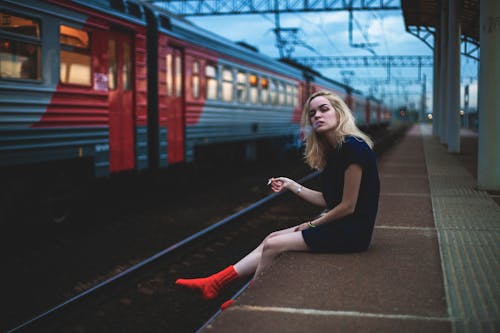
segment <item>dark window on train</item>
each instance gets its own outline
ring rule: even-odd
[[[217,99],[217,71],[215,66],[211,65],[207,65],[205,68],[206,86],[206,98],[209,99]]]
[[[257,76],[253,74],[249,76],[250,90],[249,95],[251,104],[257,104],[258,102],[258,92],[259,80]]]
[[[164,16],[160,16],[159,18],[160,26],[168,30],[171,30],[171,22],[169,18]]]
[[[261,100],[262,104],[268,104],[269,96],[269,80],[266,78],[261,78]]]
[[[115,35],[111,34],[108,41],[108,86],[109,90],[114,90],[118,88],[119,75],[121,75],[122,90],[131,90],[133,87],[132,56],[132,48],[129,44],[125,43],[120,44]],[[117,61],[120,57],[121,62]]]
[[[125,6],[123,0],[111,0],[110,3],[112,8],[122,12],[126,11],[125,10]]]
[[[108,42],[108,59],[109,57],[108,63],[109,61],[108,70],[108,88],[111,90],[115,90],[117,87],[117,58],[116,49],[117,45],[116,40],[112,37],[111,36]]]
[[[123,43],[122,48],[123,56],[122,71],[122,75],[123,89],[126,90],[131,90],[132,88],[132,61],[131,48],[130,44],[126,43]]]
[[[231,69],[226,68],[222,70],[222,100],[225,101],[232,101],[233,99],[233,89],[234,85],[233,80],[233,74]]]
[[[200,95],[200,65],[198,61],[193,61],[192,66],[192,97],[196,99],[198,99]]]
[[[63,83],[91,86],[91,67],[90,44],[90,37],[88,32],[83,30],[63,25],[60,25],[60,32],[61,53],[60,74],[60,81]]]
[[[243,72],[238,72],[237,75],[237,99],[239,103],[246,103],[247,101],[247,74]]]
[[[41,61],[40,22],[37,20],[0,10],[0,78],[41,80]]]
[[[138,4],[130,2],[127,2],[128,12],[131,15],[138,18],[142,18],[142,13],[140,8]]]

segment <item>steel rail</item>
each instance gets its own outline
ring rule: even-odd
[[[45,319],[66,307],[85,298],[103,288],[136,271],[179,248],[180,248],[229,222],[233,221],[242,216],[256,209],[273,200],[286,192],[278,192],[267,196],[239,211],[215,223],[155,254],[119,273],[70,298],[63,302],[23,322],[8,330],[7,333],[12,333],[28,327]],[[303,183],[312,179],[318,176],[320,172],[316,171],[300,179],[298,182]],[[241,293],[244,290],[242,287]]]
[[[196,333],[200,333],[208,326],[215,321],[215,319],[225,310],[220,309],[214,313],[196,332]],[[236,300],[249,286],[253,279],[253,277],[230,298],[232,300]]]

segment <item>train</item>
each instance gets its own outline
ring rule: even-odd
[[[0,5],[0,169],[0,218],[5,219],[12,214],[14,202],[26,202],[40,198],[46,201],[47,213],[54,221],[63,221],[67,213],[63,203],[74,183],[121,174],[168,170],[169,166],[202,162],[212,155],[242,154],[249,159],[256,158],[261,147],[294,145],[300,133],[299,123],[302,104],[309,94],[320,89],[331,90],[342,96],[350,107],[360,127],[385,126],[391,121],[391,112],[380,100],[362,95],[359,91],[290,60],[278,60],[260,53],[253,47],[244,43],[231,41],[199,27],[187,20],[149,4],[135,0],[1,0]],[[32,198],[26,193],[38,193]]]

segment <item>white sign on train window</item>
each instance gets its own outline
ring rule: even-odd
[[[101,73],[95,73],[94,76],[94,89],[98,91],[108,91],[108,78],[107,74]]]

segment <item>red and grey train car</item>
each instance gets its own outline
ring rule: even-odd
[[[142,6],[138,3],[128,1],[117,7],[91,6],[92,0],[85,7],[74,1],[5,0],[0,3],[0,10],[2,17],[0,29],[1,43],[0,47],[1,141],[1,166],[28,164],[52,161],[91,160],[94,173],[98,176],[125,170],[141,169],[147,167],[147,97],[146,22]]]
[[[58,194],[58,186],[66,187],[74,181],[124,172],[162,168],[171,164],[195,161],[208,154],[225,151],[227,147],[252,157],[260,143],[287,142],[298,137],[301,106],[307,96],[317,89],[334,90],[346,99],[360,125],[388,119],[366,116],[367,99],[350,88],[326,78],[309,69],[272,59],[247,46],[235,43],[196,26],[186,20],[135,0],[1,0],[0,5],[0,166],[1,195],[5,206],[17,193],[36,192],[35,188],[57,188],[51,192]],[[51,193],[42,196],[49,199]]]
[[[161,10],[149,6],[148,16],[150,63],[149,69],[157,75],[149,75],[153,82],[150,86],[150,125],[151,136],[155,138],[150,148],[152,165],[164,166],[170,163],[189,162],[198,159],[200,152],[217,146],[219,151],[228,145],[250,152],[255,151],[256,142],[288,137],[293,138],[299,131],[294,115],[300,110],[299,89],[302,78],[302,71],[259,53],[245,46],[232,42]]]
[[[96,1],[34,0],[3,0],[0,4],[0,166],[1,193],[4,209],[17,197],[26,203],[38,199],[28,195],[35,193],[50,204],[59,200],[75,181],[108,175],[113,172],[147,168],[147,76],[146,23],[143,8],[139,2]],[[6,210],[0,208],[0,216]]]

